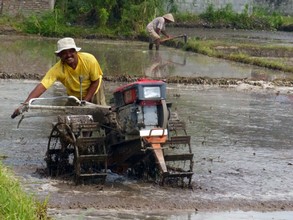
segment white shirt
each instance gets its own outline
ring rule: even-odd
[[[158,17],[156,18],[150,22],[147,26],[147,30],[149,31],[152,30],[156,30],[158,28],[161,30],[165,30],[165,19],[162,17]]]

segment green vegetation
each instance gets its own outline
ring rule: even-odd
[[[18,180],[14,177],[10,170],[9,170],[0,163],[0,219],[11,220],[31,220],[44,219],[48,219],[46,213],[46,202],[42,203],[36,201],[33,197],[28,195],[22,190]]]
[[[213,27],[229,27],[239,29],[247,29],[270,30],[274,30],[279,28],[283,23],[283,19],[281,15],[277,13],[271,13],[271,14],[263,9],[259,8],[254,8],[250,10],[249,9],[247,4],[245,8],[241,13],[237,13],[233,11],[231,4],[227,4],[224,8],[216,10],[212,4],[210,4],[204,13],[199,16],[202,20],[209,23]]]
[[[283,25],[292,25],[293,23],[293,17],[291,16],[286,16],[282,17],[283,21]]]
[[[186,45],[182,45],[185,50],[203,54],[213,57],[216,57],[243,63],[255,65],[262,67],[279,70],[287,72],[293,72],[293,67],[292,63],[285,63],[285,58],[293,57],[293,48],[288,47],[276,46],[271,46],[249,43],[251,44],[239,43],[235,42],[219,41],[196,39],[190,39]],[[279,53],[278,57],[274,56]]]
[[[115,38],[119,37],[126,38],[142,38],[146,36],[145,27],[147,23],[155,17],[166,13],[165,9],[167,5],[168,12],[172,12],[176,18],[176,25],[184,25],[199,26],[203,24],[211,28],[215,27],[219,28],[222,27],[240,29],[275,30],[285,24],[289,24],[293,22],[293,18],[275,13],[271,13],[267,10],[259,8],[249,8],[247,4],[245,8],[241,13],[234,12],[231,4],[227,4],[224,8],[217,9],[211,4],[207,7],[206,11],[199,15],[188,13],[182,13],[178,12],[178,7],[174,0],[132,0],[126,1],[108,0],[104,1],[92,0],[85,1],[73,0],[56,0],[55,10],[39,14],[32,14],[27,17],[18,15],[17,17],[11,18],[2,15],[0,18],[0,25],[9,24],[16,29],[25,33],[43,35],[41,36],[56,37],[70,36],[77,37],[85,37],[90,35],[99,38],[103,37],[110,38]]]
[[[157,15],[163,13],[163,4],[169,1],[165,0],[151,0],[147,1],[143,0],[134,0],[124,1],[108,0],[104,1],[92,0],[84,1],[74,0],[70,1],[66,0],[57,0],[56,5],[54,10],[43,14],[33,14],[25,19],[22,26],[24,32],[32,34],[39,34],[45,36],[57,36],[59,37],[68,35],[70,33],[71,36],[78,36],[82,37],[89,33],[94,34],[100,37],[112,37],[117,36],[132,37],[144,32],[146,21],[149,21]]]
[[[97,37],[126,37],[131,38],[145,36],[145,27],[147,23],[155,17],[167,13],[164,9],[166,5],[168,10],[175,15],[177,24],[182,24],[199,25],[204,24],[209,27],[225,27],[241,29],[275,30],[279,28],[286,22],[286,24],[293,20],[289,17],[284,17],[277,13],[271,13],[264,9],[258,8],[249,8],[247,4],[242,13],[234,12],[231,4],[227,4],[225,8],[217,9],[211,4],[204,13],[197,15],[189,13],[180,13],[174,0],[132,0],[126,1],[108,0],[104,1],[92,0],[85,1],[73,0],[56,0],[55,10],[40,14],[33,14],[28,17],[24,17],[20,19],[21,25],[17,25],[26,33],[57,37],[68,36],[83,37],[94,34]]]

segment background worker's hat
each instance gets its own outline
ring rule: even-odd
[[[56,49],[55,54],[59,54],[61,51],[69,49],[76,49],[74,50],[79,51],[82,49],[79,47],[77,47],[73,38],[65,37],[67,38],[63,38],[59,40],[58,39],[57,46],[57,51]]]
[[[163,19],[164,18],[172,22],[174,22],[174,19],[172,14],[171,13],[163,15]]]

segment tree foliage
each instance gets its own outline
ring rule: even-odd
[[[170,0],[105,0],[88,0],[84,1],[78,0],[57,0],[54,8],[60,10],[66,19],[66,22],[75,25],[93,25],[97,27],[113,26],[117,26],[122,23],[126,29],[137,31],[141,30],[144,25],[146,21],[150,20],[153,16],[158,16],[163,10],[164,3]]]
[[[264,9],[254,8],[250,9],[247,4],[245,8],[241,13],[235,12],[231,4],[228,4],[224,7],[217,9],[212,3],[207,7],[206,11],[198,15],[187,13],[178,12],[178,1],[172,0],[78,0],[56,0],[55,6],[54,10],[46,13],[38,14],[32,14],[21,27],[23,31],[33,34],[38,34],[46,36],[86,36],[96,33],[100,36],[108,37],[119,36],[146,36],[145,28],[148,22],[154,18],[170,12],[174,14],[177,24],[192,23],[204,24],[209,27],[221,27],[241,29],[268,29],[273,30],[279,28],[283,23],[283,17],[276,13],[269,13]]]
[[[159,16],[166,12],[166,5],[170,4],[171,0],[92,0],[56,0],[54,10],[46,13],[38,14],[33,14],[25,20],[22,29],[26,32],[33,34],[38,34],[46,36],[63,36],[69,33],[73,36],[75,35],[80,35],[81,32],[85,33],[87,28],[112,35],[130,35],[134,36],[144,32],[146,24],[155,17]]]
[[[271,13],[266,10],[255,7],[253,9],[249,14],[248,5],[246,5],[244,10],[240,13],[235,12],[232,7],[232,4],[228,4],[224,7],[219,9],[215,9],[215,5],[211,4],[207,8],[205,12],[199,15],[200,18],[208,23],[213,24],[210,26],[219,27],[230,27],[240,29],[275,29],[279,27],[283,24],[282,16],[277,13]]]

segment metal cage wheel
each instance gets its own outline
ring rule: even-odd
[[[58,122],[60,123],[55,124],[51,131],[48,142],[46,156],[45,160],[47,165],[48,175],[51,176],[57,176],[69,172],[70,168],[72,169],[74,148],[75,138],[74,134],[72,132],[70,127],[66,124],[62,122]]]
[[[81,172],[80,171],[81,167],[80,160],[80,156],[78,146],[75,145],[74,148],[74,163],[73,161],[74,165],[74,180],[76,185],[78,185],[79,184],[81,180],[80,181],[80,176]]]
[[[93,144],[95,145],[85,146],[83,145],[79,146],[75,145],[74,148],[74,166],[75,182],[76,186],[82,182],[84,183],[89,182],[98,182],[104,184],[106,176],[107,168],[107,158],[103,155],[106,155],[106,151],[105,146],[104,144]]]

